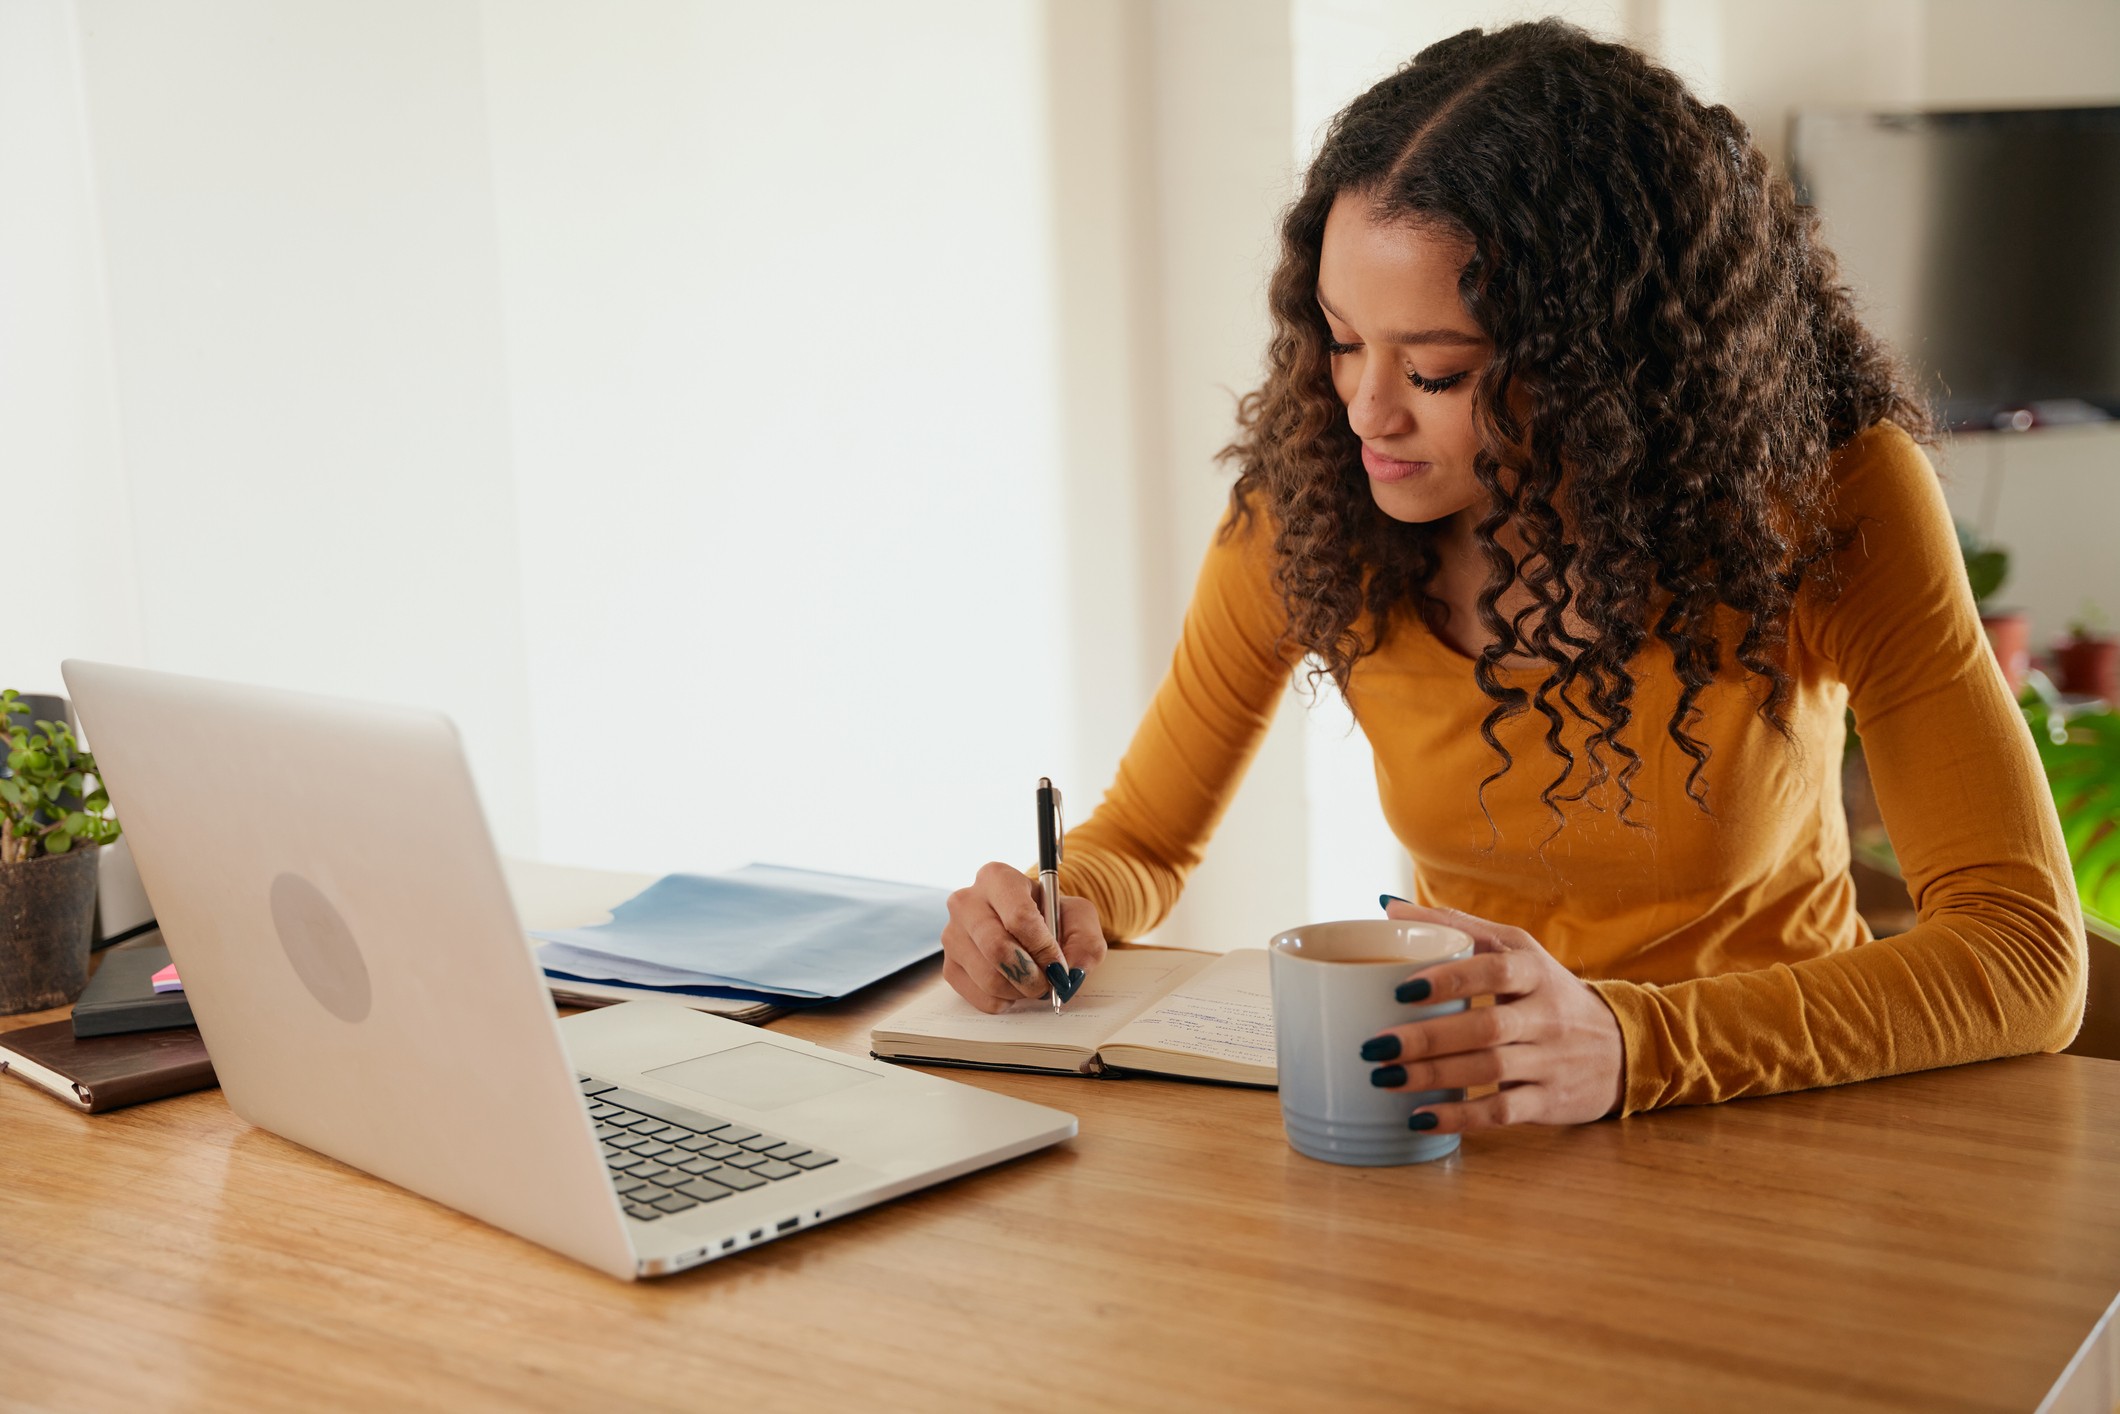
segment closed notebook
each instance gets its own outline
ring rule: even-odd
[[[190,1005],[182,991],[156,993],[152,980],[155,973],[170,963],[168,949],[160,945],[116,948],[106,952],[75,1005],[71,1019],[75,1036],[86,1037],[189,1026],[194,1022]]]
[[[1028,1000],[1001,1014],[981,1013],[941,982],[871,1030],[872,1054],[883,1059],[1004,1069],[1102,1074],[1139,1073],[1271,1088],[1278,1082],[1267,952],[1244,948],[1222,955],[1149,948],[1113,949],[1057,1015],[1048,1000]]]
[[[196,1026],[86,1038],[75,1037],[70,1019],[0,1033],[0,1072],[20,1077],[82,1111],[96,1113],[216,1085],[216,1077]]]

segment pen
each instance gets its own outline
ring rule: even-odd
[[[1063,829],[1061,813],[1061,793],[1048,778],[1040,778],[1037,790],[1037,806],[1039,841],[1039,879],[1044,919],[1057,945],[1061,940],[1059,870]],[[1051,996],[1054,1010],[1058,1012],[1079,981],[1079,973],[1071,974],[1066,965],[1063,951],[1062,961],[1046,965],[1046,974],[1052,987]]]

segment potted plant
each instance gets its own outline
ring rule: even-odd
[[[1993,605],[1989,602],[2008,577],[2009,551],[1982,538],[1961,521],[1956,528],[1964,564],[1983,627],[2013,697],[2022,694],[2030,667],[2030,620],[2024,611]]]
[[[2059,690],[2065,694],[2099,697],[2120,707],[2120,642],[2108,631],[2103,613],[2096,604],[2087,601],[2082,612],[2068,624],[2068,638],[2055,646],[2053,654]]]
[[[6,775],[0,775],[0,1016],[71,1003],[85,986],[97,890],[98,847],[116,839],[120,832],[90,753],[81,750],[65,722],[25,721],[31,711],[15,690],[0,691],[0,728],[6,740]]]

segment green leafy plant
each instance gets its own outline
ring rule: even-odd
[[[0,776],[0,863],[20,863],[45,855],[64,854],[76,845],[107,845],[122,833],[90,753],[81,749],[64,722],[36,721],[26,726],[15,719],[28,716],[31,710],[14,689],[0,690],[0,721],[5,723],[7,776]]]
[[[2086,600],[2078,613],[2068,621],[2067,630],[2069,641],[2081,643],[2099,640],[2108,636],[2108,622],[2103,611],[2094,601]]]
[[[2103,708],[2069,711],[2060,707],[2058,696],[2036,681],[2022,706],[2055,798],[2066,846],[2084,910],[2106,920],[2120,922],[2120,715]]]
[[[1976,603],[1983,606],[1999,590],[2007,578],[2010,562],[2009,552],[2000,546],[1986,541],[1972,528],[1962,521],[1956,523],[1956,531],[1966,571]]]

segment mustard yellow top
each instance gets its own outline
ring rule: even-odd
[[[1790,622],[1791,744],[1756,714],[1757,687],[1730,670],[1701,695],[1692,734],[1709,747],[1707,815],[1683,791],[1690,764],[1665,731],[1679,687],[1668,650],[1655,643],[1636,660],[1635,719],[1622,738],[1642,755],[1631,829],[1615,817],[1620,795],[1610,783],[1567,811],[1560,832],[1538,794],[1561,768],[1544,744],[1545,719],[1528,712],[1498,729],[1516,765],[1486,792],[1495,832],[1477,805],[1478,783],[1499,763],[1477,731],[1490,706],[1466,659],[1407,613],[1353,672],[1347,700],[1372,747],[1384,814],[1415,863],[1416,899],[1524,928],[1606,1000],[1624,1033],[1626,1112],[1796,1089],[2066,1046],[2082,1019],[2086,963],[2083,925],[2052,800],[2030,738],[1983,637],[1937,477],[1917,443],[1887,423],[1858,437],[1837,455],[1838,521],[1860,527],[1839,560],[1842,591],[1828,603],[1806,593]],[[1207,553],[1173,661],[1098,810],[1067,835],[1062,890],[1092,899],[1110,938],[1141,936],[1167,915],[1260,742],[1296,661],[1275,648],[1285,619],[1271,575],[1271,527],[1257,515]],[[1855,910],[1839,775],[1849,703],[1919,921],[1908,933],[1876,941]],[[1582,761],[1585,730],[1575,723],[1567,742]],[[1515,675],[1528,688],[1544,677],[1535,667]]]

